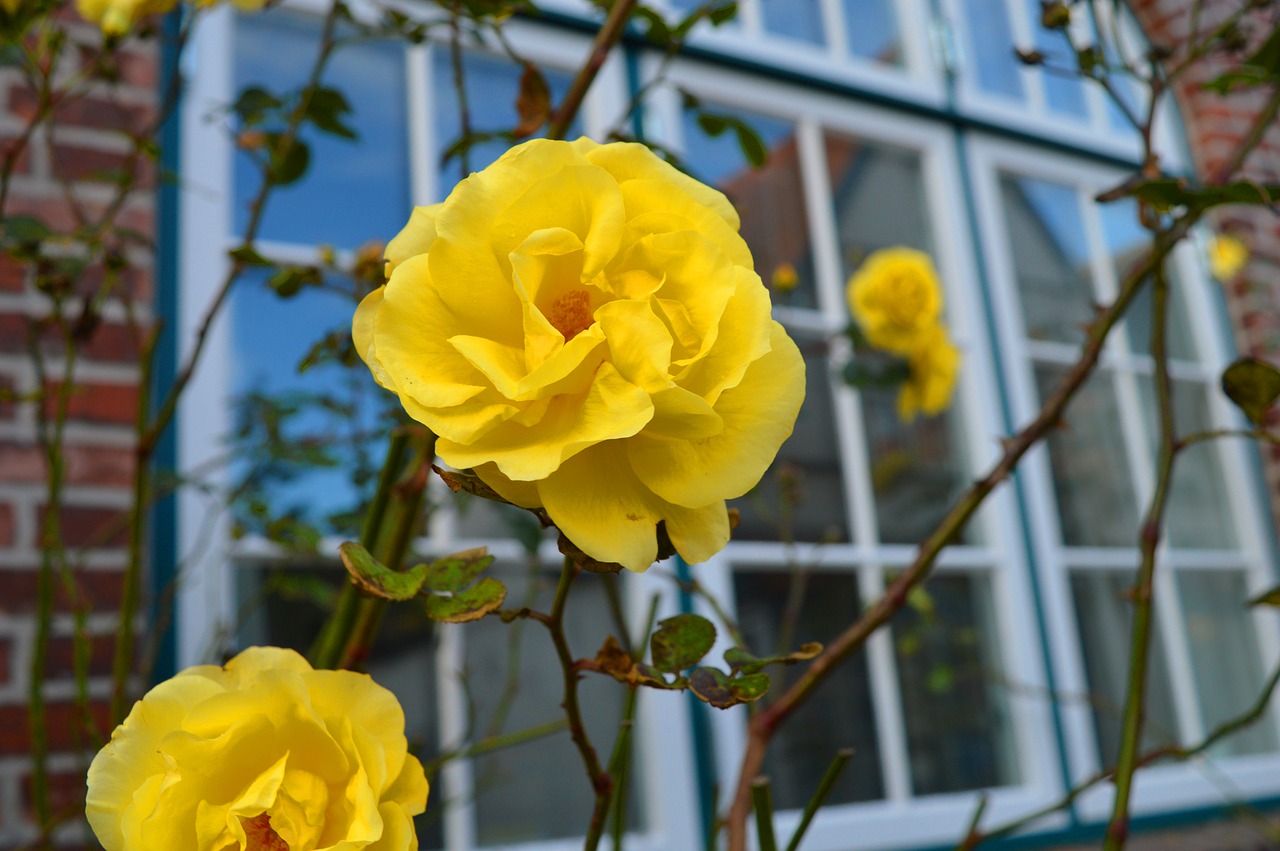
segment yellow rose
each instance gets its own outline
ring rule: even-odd
[[[137,21],[149,15],[167,13],[177,5],[177,0],[76,0],[77,11],[85,20],[98,24],[105,34],[113,36],[121,36],[127,33]]]
[[[792,429],[804,392],[804,366],[799,351],[770,313],[769,299],[738,229],[739,217],[723,195],[679,172],[639,144],[599,144],[584,138],[572,143],[536,140],[515,147],[490,167],[462,181],[443,204],[416,210],[406,229],[387,246],[388,283],[361,302],[353,322],[353,341],[379,383],[398,394],[407,412],[436,432],[439,457],[457,468],[472,468],[502,496],[524,507],[543,507],[564,534],[591,557],[642,571],[656,559],[659,522],[684,560],[699,563],[721,549],[730,537],[725,501],[753,488]]]
[[[1219,235],[1212,238],[1209,247],[1209,261],[1211,273],[1217,280],[1225,282],[1233,279],[1243,268],[1249,260],[1249,251],[1243,242],[1233,237],[1224,235]]]
[[[846,292],[850,309],[870,344],[877,348],[898,354],[907,354],[919,346],[920,341],[938,321],[943,301],[936,271],[929,255],[913,249],[896,247],[873,252],[850,278]]]
[[[951,342],[943,325],[935,323],[931,328],[922,333],[918,347],[907,354],[911,374],[899,391],[897,402],[898,415],[904,423],[911,423],[919,413],[929,416],[936,415],[945,409],[950,401],[960,362],[960,353]]]
[[[298,653],[280,648],[258,647],[245,650],[224,666],[195,666],[156,686],[139,701],[88,769],[87,812],[89,822],[106,851],[151,851],[155,849],[190,849],[194,851],[356,851],[411,851],[418,848],[411,817],[424,811],[429,788],[419,761],[407,752],[403,712],[394,695],[363,674],[313,669]]]

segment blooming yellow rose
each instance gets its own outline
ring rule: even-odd
[[[924,332],[918,346],[908,354],[910,374],[906,382],[901,386],[897,400],[898,415],[903,422],[910,423],[920,413],[929,416],[938,414],[949,405],[960,362],[960,353],[951,342],[944,327],[936,322],[931,328]]]
[[[387,246],[388,283],[361,302],[353,322],[354,344],[380,384],[398,394],[407,412],[436,432],[438,456],[455,467],[472,468],[502,496],[523,507],[542,507],[570,540],[595,559],[642,571],[656,559],[659,522],[684,560],[702,562],[724,546],[730,534],[725,501],[754,487],[791,431],[804,393],[804,364],[797,348],[770,313],[769,297],[738,230],[739,217],[722,194],[677,171],[640,144],[597,144],[584,138],[571,143],[536,139],[514,148],[491,166],[461,182],[443,204],[417,209],[405,230]]]
[[[1209,247],[1209,261],[1211,273],[1217,280],[1225,282],[1234,278],[1243,268],[1249,260],[1249,251],[1246,245],[1236,238],[1225,235],[1217,235],[1212,238]]]
[[[296,652],[277,648],[257,647],[245,650],[224,666],[195,666],[154,687],[136,705],[88,770],[87,813],[89,822],[106,851],[153,851],[159,849],[202,851],[357,851],[410,851],[418,846],[411,818],[424,810],[429,788],[419,761],[407,752],[403,712],[394,695],[361,673],[315,670]]]
[[[106,35],[123,36],[141,19],[148,16],[170,12],[177,6],[179,0],[76,0],[77,11],[84,19],[98,24]],[[241,11],[259,11],[267,0],[230,0]],[[197,0],[196,5],[203,7],[214,5],[219,0]]]
[[[938,322],[943,302],[937,274],[929,255],[913,249],[897,247],[877,251],[871,254],[849,280],[846,293],[851,312],[871,345],[882,350],[905,355],[911,352]]]

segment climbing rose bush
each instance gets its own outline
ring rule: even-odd
[[[354,315],[353,342],[379,383],[398,395],[408,414],[436,432],[438,456],[456,468],[471,468],[501,496],[523,507],[541,507],[574,544],[595,559],[642,571],[657,558],[659,522],[682,558],[702,562],[724,547],[730,535],[725,500],[744,494],[758,482],[793,427],[804,392],[804,365],[798,349],[770,314],[770,301],[739,231],[739,217],[722,194],[677,171],[640,144],[599,144],[584,138],[573,142],[534,140],[513,148],[490,167],[462,181],[443,204],[416,209],[406,228],[386,248],[388,283],[365,298]]]
[[[412,851],[418,845],[411,818],[425,810],[429,787],[418,759],[407,753],[403,712],[395,696],[362,673],[315,670],[295,651],[256,646],[242,652],[223,666],[195,666],[154,687],[138,702],[93,761],[88,772],[87,811],[89,822],[106,851],[149,851],[153,849],[207,849],[211,851],[311,851],[316,848],[337,851]]]

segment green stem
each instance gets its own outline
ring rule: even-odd
[[[1119,851],[1125,846],[1129,825],[1129,809],[1134,775],[1138,766],[1138,754],[1143,726],[1152,619],[1152,604],[1157,551],[1170,490],[1177,447],[1167,347],[1167,314],[1169,283],[1162,265],[1153,270],[1153,298],[1151,352],[1154,363],[1153,379],[1159,423],[1159,446],[1157,458],[1157,483],[1142,525],[1139,542],[1141,561],[1133,597],[1135,607],[1130,637],[1128,686],[1123,715],[1121,739],[1114,780],[1116,793],[1103,847],[1107,851]]]
[[[802,840],[812,820],[830,793],[853,753],[850,747],[838,751],[821,780],[817,789],[803,811],[802,817],[785,851],[797,851]],[[981,807],[974,821],[981,818]],[[982,798],[984,808],[986,798],[984,794]]]
[[[751,782],[751,795],[757,830],[758,843],[760,851],[777,851],[777,845],[773,825],[773,809],[769,779],[765,776],[758,776]]]
[[[619,730],[609,764],[609,776],[613,778],[612,830],[613,851],[621,851],[626,827],[627,804],[627,784],[631,760],[631,738],[635,721],[635,714],[638,701],[638,687],[630,686],[627,691]]]

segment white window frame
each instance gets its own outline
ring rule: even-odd
[[[1035,347],[1057,345],[1027,341],[1022,329],[1020,303],[999,201],[998,175],[1006,171],[1077,187],[1084,200],[1124,179],[1122,171],[1001,140],[975,136],[968,150],[978,219],[988,266],[998,334],[1006,362],[1007,388],[1016,422],[1026,422],[1039,408],[1033,371]],[[1264,517],[1256,500],[1256,457],[1244,440],[1216,441],[1233,514],[1238,520],[1239,547],[1227,550],[1160,549],[1155,582],[1156,625],[1169,658],[1171,684],[1184,743],[1192,743],[1205,732],[1194,729],[1199,712],[1173,571],[1180,569],[1226,570],[1243,577],[1251,595],[1275,585]],[[1019,467],[1027,487],[1033,543],[1058,688],[1064,696],[1089,692],[1078,638],[1070,582],[1071,572],[1092,569],[1132,571],[1136,565],[1137,547],[1066,547],[1061,542],[1047,446],[1040,445],[1030,452]],[[1234,799],[1255,799],[1280,792],[1280,752],[1248,756],[1201,758],[1188,763],[1144,767],[1133,798],[1133,812],[1142,816],[1184,807],[1212,805],[1223,799],[1222,781],[1229,782]],[[1209,417],[1214,427],[1242,427],[1241,417],[1216,389],[1215,377],[1232,360],[1220,323],[1205,319],[1219,315],[1195,241],[1185,241],[1172,256],[1187,300],[1199,363],[1174,362],[1170,371],[1205,383],[1210,392]],[[1127,352],[1126,330],[1122,325],[1111,332],[1102,361],[1114,366],[1128,451],[1136,460],[1135,487],[1139,516],[1152,488],[1149,458],[1138,416],[1134,364],[1150,358]],[[1063,702],[1062,711],[1073,784],[1099,772],[1091,711],[1079,702]],[[1280,661],[1280,630],[1270,612],[1240,612],[1253,623],[1263,672]],[[1094,215],[1085,218],[1094,278],[1102,289],[1115,291],[1114,273]],[[1104,784],[1077,799],[1078,814],[1089,821],[1108,818],[1114,787]],[[1280,720],[1273,710],[1264,721],[1280,731]]]
[[[188,83],[182,119],[182,165],[179,329],[185,358],[214,291],[230,268],[227,251],[239,244],[233,229],[234,145],[224,127],[208,120],[233,100],[235,12],[225,5],[208,13],[195,32],[183,71]],[[217,494],[196,493],[188,487],[179,494],[177,544],[183,568],[175,596],[178,667],[208,662],[225,643],[235,618],[235,559],[279,556],[279,552],[261,538],[231,542],[230,522]],[[701,837],[688,705],[682,697],[641,689],[635,743],[637,793],[644,795],[644,831],[628,834],[627,847],[645,851],[697,846]],[[224,437],[232,431],[232,323],[224,313],[212,326],[201,363],[181,404],[178,421],[178,468],[185,471],[217,466]],[[441,149],[432,132],[430,68],[429,45],[405,45],[406,109],[411,160],[411,200],[418,205],[440,200],[435,168]],[[436,660],[440,742],[445,747],[464,736],[467,709],[457,679],[463,652],[463,627],[442,627]],[[445,844],[449,849],[497,848],[477,845],[470,760],[459,758],[442,769],[450,800],[436,797],[431,805],[444,807]],[[588,54],[591,42],[581,35],[515,20],[507,26],[507,36],[531,61],[572,71]],[[616,55],[603,68],[583,107],[583,125],[597,134],[617,121],[626,90],[624,69]],[[674,585],[657,570],[644,575],[627,573],[622,577],[631,629],[639,629],[654,594],[660,597],[659,618],[678,611]],[[430,537],[417,543],[419,551],[441,553],[485,543],[499,559],[522,559],[520,547],[512,540],[462,540],[453,532],[454,512],[448,507],[433,516]],[[283,262],[316,263],[316,248],[260,240],[256,245],[262,254]],[[581,846],[581,837],[500,846],[527,851],[571,851]],[[319,0],[286,0],[284,9],[321,14],[328,4]],[[555,570],[562,559],[548,540],[538,553],[543,564]],[[324,540],[321,551],[335,553],[339,539]],[[229,483],[226,472],[212,476],[223,490]],[[588,657],[596,648],[578,647],[575,652]],[[586,784],[585,775],[564,780]]]
[[[817,309],[775,308],[775,317],[793,326],[839,334],[849,322],[829,192],[824,174],[823,127],[919,154],[937,265],[943,272],[949,326],[964,354],[954,411],[965,420],[963,450],[975,475],[996,461],[1001,430],[996,387],[966,218],[951,213],[964,209],[952,131],[942,123],[903,116],[888,110],[850,104],[847,100],[790,86],[694,62],[674,63],[669,83],[714,104],[796,123],[819,305]],[[991,791],[983,824],[994,824],[1043,807],[1063,795],[1054,737],[1042,733],[1053,728],[1048,703],[1035,697],[1048,691],[1018,525],[1006,520],[1019,515],[1011,488],[999,488],[972,523],[982,528],[984,545],[952,545],[942,556],[936,570],[986,578],[996,615],[1001,660],[1009,677],[1023,687],[1007,695],[1021,784]],[[976,808],[979,791],[912,798],[908,792],[905,734],[890,631],[882,630],[869,640],[866,648],[885,777],[885,800],[825,807],[806,835],[805,845],[819,851],[845,849],[852,834],[867,849],[906,848],[957,840]],[[868,545],[876,533],[872,491],[862,448],[862,422],[858,398],[832,370],[831,383],[854,544],[794,544],[733,542],[707,564],[694,567],[699,580],[719,600],[732,603],[734,570],[777,569],[794,562],[857,576],[864,605],[883,594],[883,570],[909,563],[916,549],[909,545]],[[712,723],[720,788],[732,791],[745,741],[744,714],[714,713]],[[680,98],[669,87],[648,111],[654,138],[681,150]],[[779,813],[777,826],[784,836],[796,827],[798,811]],[[848,357],[848,348],[837,342],[830,362],[838,364]],[[1066,824],[1061,813],[1038,823],[1046,828]]]

